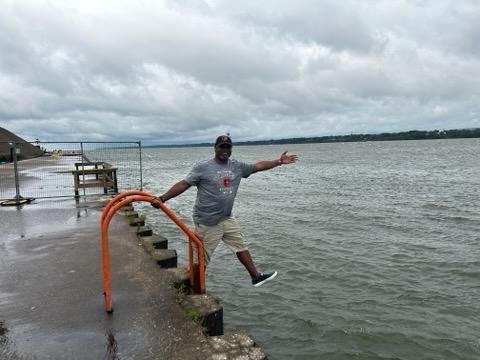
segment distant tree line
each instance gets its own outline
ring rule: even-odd
[[[457,138],[476,138],[480,137],[480,128],[473,129],[462,129],[440,130],[429,130],[431,131],[414,130],[403,132],[372,134],[356,134],[316,137],[294,138],[260,141],[240,142],[236,142],[236,145],[258,145],[281,144],[323,143],[340,142],[383,141],[408,140],[448,139]]]
[[[239,142],[235,142],[235,145],[266,145],[289,144],[327,143],[340,142],[353,142],[376,141],[414,140],[448,139],[461,138],[480,138],[480,128],[474,128],[472,129],[429,130],[428,131],[420,130],[414,130],[403,132],[372,134],[356,134],[331,136],[295,138],[277,139]],[[177,145],[168,145],[146,146],[147,147],[176,147],[180,146],[185,147],[212,146],[212,143],[203,143],[199,144]]]

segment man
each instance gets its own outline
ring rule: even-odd
[[[282,165],[297,162],[297,155],[288,155],[286,150],[279,159],[268,161],[260,161],[254,164],[250,164],[230,159],[233,144],[231,138],[225,134],[217,138],[215,144],[215,158],[196,163],[186,178],[176,183],[166,192],[157,198],[163,203],[181,194],[193,185],[197,187],[197,196],[193,211],[193,217],[196,231],[203,242],[206,253],[206,262],[209,262],[215,249],[221,240],[232,249],[251,276],[253,286],[259,286],[277,276],[277,271],[262,273],[258,271],[246,246],[239,225],[231,213],[241,178],[246,178],[253,173],[271,169]]]

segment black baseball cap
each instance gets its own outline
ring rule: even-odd
[[[232,141],[230,137],[226,135],[220,135],[222,136],[218,136],[215,143],[215,146],[219,146],[223,144],[227,144],[231,146],[233,146]]]

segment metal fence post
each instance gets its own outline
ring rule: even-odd
[[[84,155],[83,142],[80,142],[81,157],[82,173],[82,180],[84,184],[85,182],[85,174],[84,159]],[[86,198],[86,190],[84,186],[83,188],[83,194],[85,200]]]
[[[141,141],[138,142],[139,148],[139,154],[140,172],[140,190],[144,191],[143,190],[143,176],[142,159],[142,148]]]
[[[13,145],[13,159],[14,165],[15,185],[16,191],[15,200],[17,205],[19,204],[21,199],[20,190],[19,180],[18,171],[17,157],[17,153],[16,140],[9,144]]]

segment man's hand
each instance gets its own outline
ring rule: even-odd
[[[298,156],[294,154],[292,154],[288,155],[287,152],[289,151],[285,151],[285,152],[281,154],[280,158],[276,160],[260,161],[256,163],[255,164],[252,173],[254,173],[259,171],[263,171],[275,168],[275,167],[280,166],[284,164],[289,164],[294,163],[298,160]]]
[[[151,203],[151,207],[152,206],[156,208],[160,208],[159,204],[157,203],[159,202],[162,203],[164,203],[162,196],[159,196],[154,199],[158,201],[158,202],[156,202]]]
[[[294,163],[298,160],[298,156],[294,154],[287,155],[287,152],[289,151],[286,151],[282,153],[278,161],[279,165],[288,164]]]

